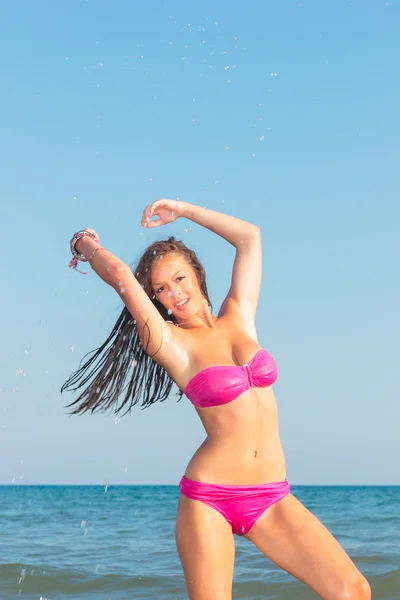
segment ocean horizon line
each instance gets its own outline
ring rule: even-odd
[[[0,488],[11,487],[104,487],[122,487],[126,488],[133,487],[178,487],[178,483],[162,484],[164,483],[148,483],[144,484],[138,483],[59,483],[32,483],[28,484],[24,483],[15,482],[13,483],[0,483]],[[348,484],[334,483],[330,484],[302,483],[290,483],[291,487],[310,487],[331,488],[335,487],[362,488],[366,488],[389,487],[396,488],[400,487],[400,484],[383,483],[377,484]]]

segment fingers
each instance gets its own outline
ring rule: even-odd
[[[142,227],[144,227],[150,217],[148,214],[149,206],[143,211],[141,222]]]
[[[141,222],[142,226],[150,226],[150,218],[156,213],[156,209],[162,204],[162,200],[159,200],[154,202],[147,206],[143,213],[142,220]],[[162,224],[161,222],[153,221],[159,225]]]
[[[150,219],[152,215],[148,214],[144,214],[141,221],[142,227],[148,226],[150,222]]]
[[[160,219],[150,222],[151,217],[158,214],[158,209],[163,208],[168,209],[172,211],[172,216],[174,216],[174,212],[176,209],[171,206],[171,201],[162,198],[147,206],[143,213],[141,223],[143,227],[156,227],[165,223]],[[154,225],[151,223],[155,223]]]
[[[163,224],[164,223],[160,220],[162,219],[155,219],[157,220],[149,221],[147,222],[146,226],[147,228],[151,228],[158,227],[158,226]]]
[[[161,219],[157,219],[152,221],[150,221],[150,219],[154,214],[152,210],[151,212],[143,214],[142,221],[141,220],[142,227],[153,227],[162,224]]]

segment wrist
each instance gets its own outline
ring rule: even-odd
[[[92,257],[95,250],[99,247],[97,233],[93,230],[86,229],[75,233],[70,242],[70,249],[72,254],[72,258],[68,266],[78,270],[77,267],[78,261],[86,262],[91,259],[86,257],[88,256]],[[78,271],[84,274],[86,274],[84,271]]]
[[[79,239],[78,239],[76,243],[74,245],[75,250],[80,253],[82,254],[82,242],[84,241],[84,237],[83,237]]]
[[[190,203],[186,202],[181,202],[179,205],[179,207],[178,212],[180,217],[189,218],[190,220],[190,214],[191,214],[190,210],[192,206]]]
[[[82,260],[83,261],[87,260],[84,256],[85,252],[89,250],[94,247],[93,244],[87,243],[89,240],[94,243],[96,247],[98,244],[98,236],[94,230],[85,229],[78,232],[74,235],[70,242],[70,247],[72,255],[78,260]]]
[[[93,251],[93,249],[97,248],[99,245],[98,241],[88,236],[84,236],[77,240],[75,244],[75,250],[79,253],[84,255],[85,256],[91,252]]]

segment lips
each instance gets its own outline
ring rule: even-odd
[[[185,300],[181,301],[181,302],[176,304],[175,307],[176,308],[179,310],[184,310],[187,306],[189,302],[189,300],[187,297]]]

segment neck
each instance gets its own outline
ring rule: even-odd
[[[203,327],[210,328],[214,328],[217,320],[218,320],[209,310],[207,306],[207,310],[202,313],[198,313],[194,315],[189,319],[182,321],[176,318],[176,325],[182,328],[187,329]]]

